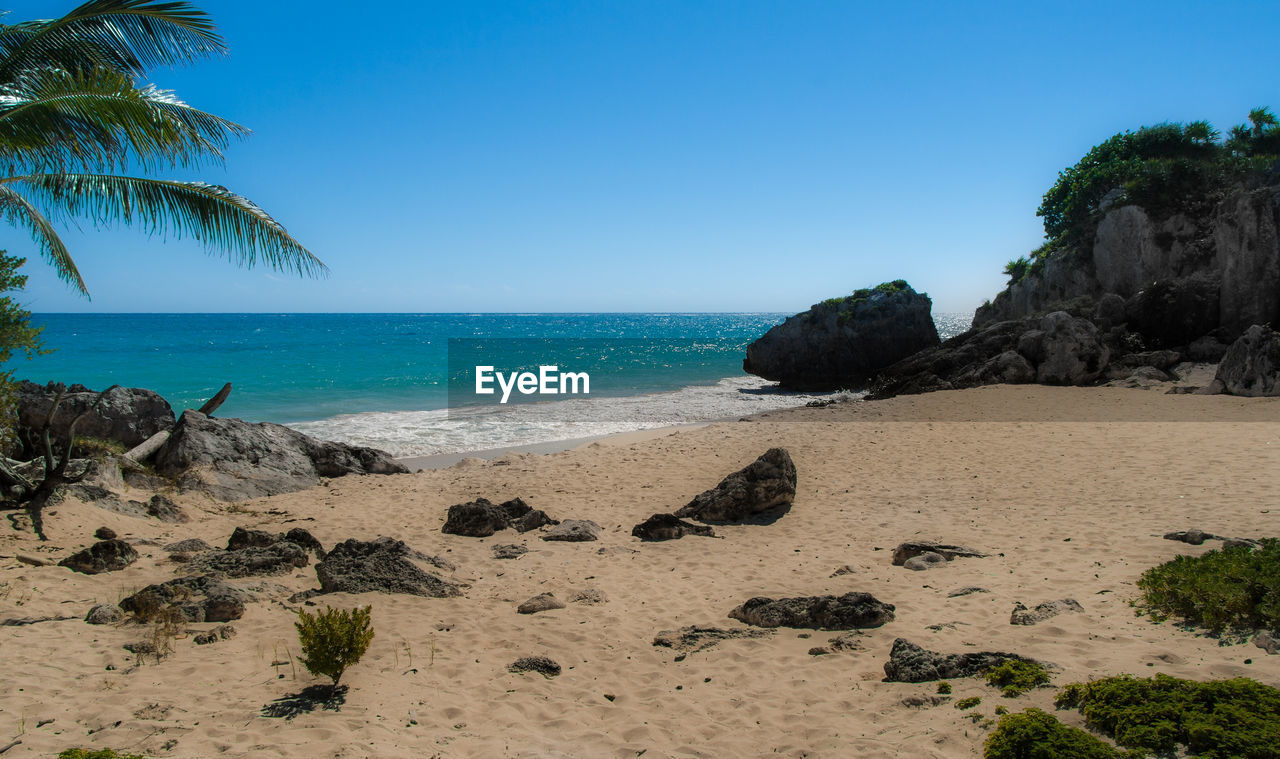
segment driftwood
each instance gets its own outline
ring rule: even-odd
[[[123,455],[131,463],[137,464],[145,461],[157,452],[170,437],[171,432],[166,430],[156,433]],[[228,382],[210,399],[198,409],[199,413],[209,416],[225,402],[231,392],[232,384]]]

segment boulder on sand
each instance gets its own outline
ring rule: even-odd
[[[700,494],[675,513],[675,517],[696,519],[706,522],[734,522],[749,519],[765,511],[791,505],[795,496],[797,477],[796,468],[787,450],[782,448],[771,448],[746,467],[726,477],[715,487]]]
[[[112,539],[101,541],[60,561],[59,565],[84,574],[96,574],[121,570],[135,562],[139,556],[136,550],[123,540]]]
[[[632,535],[646,541],[661,541],[678,539],[686,535],[693,535],[709,537],[714,537],[714,533],[711,527],[703,525],[698,525],[682,520],[671,514],[655,514],[633,528]]]
[[[1219,364],[1215,379],[1225,393],[1238,396],[1255,397],[1280,395],[1280,337],[1267,325],[1253,325],[1229,347]]]
[[[972,676],[990,667],[1009,661],[1034,661],[1016,654],[997,652],[973,652],[962,654],[944,654],[927,650],[902,638],[897,638],[893,644],[888,662],[884,665],[885,681],[890,682],[916,683]]]
[[[371,541],[348,540],[334,546],[315,567],[322,593],[339,592],[357,593],[372,592],[396,593],[441,598],[461,595],[461,585],[427,572],[415,565],[411,560],[431,562],[432,559],[410,548],[401,541],[386,537],[381,537]]]
[[[894,619],[894,606],[880,601],[869,593],[851,592],[838,597],[829,595],[822,596],[775,599],[760,597],[753,598],[731,611],[729,617],[760,627],[782,627],[843,630],[878,627]]]

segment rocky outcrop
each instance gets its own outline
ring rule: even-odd
[[[902,638],[897,638],[893,644],[888,662],[884,664],[885,682],[917,683],[972,676],[990,667],[1009,661],[1034,661],[1016,654],[999,652],[974,652],[962,654],[944,654],[927,650]]]
[[[898,281],[814,305],[808,311],[791,317],[748,346],[743,368],[747,372],[795,389],[839,389],[865,386],[881,369],[916,352],[938,344],[939,339],[931,314],[931,302],[926,295],[917,293],[904,282]]]
[[[675,517],[696,519],[706,522],[737,522],[747,520],[767,511],[790,506],[795,496],[797,477],[795,466],[788,452],[781,448],[772,448],[746,467],[724,478],[717,486],[698,495],[687,505],[675,512]]]
[[[654,514],[643,522],[634,526],[631,535],[645,541],[661,541],[677,539],[687,535],[714,537],[714,533],[711,527],[703,525],[698,525],[682,520],[672,514]]]
[[[1252,397],[1280,395],[1280,337],[1268,326],[1254,324],[1247,329],[1228,349],[1220,362],[1214,382],[1220,384],[1222,391],[1232,395]]]
[[[536,672],[548,678],[556,677],[561,674],[562,668],[558,663],[546,656],[535,656],[531,657],[523,657],[515,661],[508,666],[508,671],[517,674],[528,672]]]
[[[415,561],[439,565],[439,561],[410,548],[402,541],[382,537],[371,541],[347,540],[333,547],[315,567],[322,593],[340,592],[355,593],[375,592],[396,593],[438,598],[458,596],[462,593],[460,584],[425,571],[416,565]]]
[[[148,586],[120,602],[119,607],[141,621],[147,621],[167,608],[175,609],[189,622],[229,622],[244,615],[247,594],[232,586],[215,574],[179,578],[162,583]]]
[[[125,620],[125,616],[123,612],[116,604],[96,604],[86,613],[85,622],[92,625],[100,625],[121,623]]]
[[[684,655],[707,649],[724,640],[767,637],[773,634],[772,630],[759,630],[747,628],[727,629],[701,625],[695,625],[672,630],[660,631],[655,637],[651,645],[673,649]]]
[[[1032,609],[1028,609],[1024,604],[1017,602],[1011,615],[1010,624],[1015,625],[1030,626],[1063,613],[1072,612],[1084,612],[1083,607],[1073,599],[1069,598],[1040,603]]]
[[[443,533],[474,537],[486,537],[504,529],[513,528],[522,533],[547,525],[560,524],[541,510],[533,509],[519,497],[496,505],[482,497],[472,501],[452,506],[448,510],[445,523],[442,528]]]
[[[273,533],[261,530],[236,527],[228,540],[226,551],[234,551],[254,547],[268,547],[283,542],[289,542],[313,553],[317,559],[323,559],[326,554],[322,545],[309,531],[302,528],[293,528],[284,533]]]
[[[155,469],[160,475],[177,478],[181,489],[203,492],[219,500],[236,501],[297,491],[315,486],[321,477],[336,477],[348,474],[381,474],[408,473],[407,469],[384,452],[374,449],[316,440],[284,426],[270,423],[251,423],[236,419],[212,418],[189,409],[179,419],[169,438],[156,454]]]
[[[894,619],[894,606],[880,601],[869,593],[853,592],[838,597],[829,595],[823,596],[774,599],[763,597],[752,598],[730,612],[729,617],[757,627],[781,627],[842,630],[878,627]]]
[[[934,553],[942,556],[947,562],[957,558],[984,558],[988,555],[971,548],[928,541],[908,541],[900,544],[895,548],[892,557],[892,565],[897,566],[903,565],[910,559],[928,553]]]
[[[173,428],[175,421],[174,412],[163,397],[147,389],[117,387],[104,395],[97,408],[80,421],[76,431],[78,437],[96,438],[116,442],[128,447],[136,446],[155,433]],[[65,391],[51,424],[51,430],[60,447],[67,441],[59,437],[75,417],[92,407],[99,394],[81,385],[66,386],[54,383],[43,386],[24,380],[15,387],[18,416],[17,433],[26,451],[33,457],[41,452],[39,431],[43,429],[50,408],[58,392]]]
[[[590,520],[567,519],[552,527],[542,536],[542,540],[547,541],[578,542],[597,541],[602,530],[601,526]]]
[[[561,609],[566,608],[565,604],[550,593],[543,593],[526,600],[517,607],[518,614],[534,614],[546,611]]]
[[[939,346],[916,354],[885,369],[873,385],[869,399],[877,399],[900,395],[1002,383],[1015,384],[1037,382],[1046,384],[1089,385],[1101,380],[1113,353],[1096,326],[1087,319],[1060,311],[1037,318],[1000,322],[973,329],[948,340]]]
[[[59,565],[84,574],[96,574],[124,569],[139,558],[137,551],[123,540],[112,539],[101,541],[60,561]]]

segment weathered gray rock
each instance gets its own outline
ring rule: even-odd
[[[1230,347],[1213,335],[1206,335],[1195,340],[1190,343],[1187,350],[1187,357],[1190,361],[1206,363],[1219,363]]]
[[[146,506],[146,510],[149,515],[167,523],[185,523],[189,521],[187,514],[171,500],[162,494],[155,494],[149,500]]]
[[[599,525],[590,520],[565,519],[542,535],[542,540],[547,541],[581,542],[598,540],[602,529]]]
[[[1020,602],[1016,603],[1010,619],[1010,624],[1027,626],[1036,624],[1063,613],[1070,612],[1084,612],[1083,608],[1075,599],[1064,599],[1040,603],[1033,609],[1029,609]]]
[[[496,505],[484,498],[477,498],[477,500],[450,506],[441,532],[471,537],[487,537],[510,527],[522,533],[546,525],[559,523],[540,510],[534,510],[519,497]]]
[[[198,538],[190,538],[165,545],[163,548],[167,553],[197,553],[205,551],[214,550],[208,543]]]
[[[312,552],[319,559],[324,559],[325,553],[322,544],[304,528],[293,528],[284,533],[272,533],[260,530],[236,527],[228,540],[227,551],[233,551],[251,547],[268,547],[281,542],[289,542]]]
[[[892,558],[892,564],[896,566],[904,565],[910,558],[922,555],[926,553],[934,553],[940,555],[948,561],[958,558],[984,558],[988,555],[974,549],[962,546],[945,544],[929,541],[908,541],[900,544],[895,548]]]
[[[707,649],[724,640],[747,638],[761,638],[771,636],[774,631],[748,628],[728,629],[702,625],[684,627],[674,630],[666,630],[659,632],[652,642],[653,646],[672,648],[685,655]]]
[[[59,565],[84,574],[96,574],[124,569],[138,559],[138,553],[130,544],[118,539],[101,541],[60,561]]]
[[[1251,397],[1280,395],[1280,337],[1269,326],[1252,325],[1229,348],[1219,364],[1215,379],[1222,383],[1225,392],[1232,395]]]
[[[160,475],[178,478],[180,489],[203,492],[219,500],[234,501],[303,490],[318,484],[321,477],[336,477],[348,474],[382,474],[405,473],[409,471],[383,451],[316,440],[284,426],[268,423],[250,423],[237,419],[212,418],[188,409],[177,422],[170,437],[156,454],[155,469]]]
[[[221,625],[210,630],[197,634],[193,638],[193,642],[197,645],[206,645],[229,639],[236,635],[236,629],[231,625]]]
[[[529,599],[520,604],[517,609],[518,613],[523,614],[533,614],[553,610],[566,608],[565,604],[557,599],[550,593],[543,593]]]
[[[927,570],[936,566],[947,564],[947,558],[940,554],[930,551],[918,555],[906,560],[902,566],[908,570],[919,571]]]
[[[1253,640],[1254,645],[1269,654],[1280,654],[1280,637],[1267,630],[1259,631],[1254,637]]]
[[[85,617],[85,622],[93,625],[116,624],[124,621],[125,615],[123,611],[115,604],[97,604],[88,611]]]
[[[535,656],[533,657],[522,657],[509,665],[508,670],[513,673],[536,672],[549,678],[561,675],[562,668],[556,661],[544,656]]]
[[[569,602],[590,605],[596,605],[606,603],[608,599],[605,593],[597,588],[584,588],[574,591],[569,597]]]
[[[1028,338],[1035,333],[1025,333],[1019,341],[1019,353],[1036,363],[1036,381],[1042,384],[1065,385],[1082,385],[1091,383],[1098,379],[1107,365],[1111,350],[1104,345],[1096,326],[1087,320],[1059,311],[1047,315],[1041,319],[1039,333],[1033,341]]]
[[[988,589],[976,586],[968,586],[948,593],[948,598],[960,597],[973,594],[982,593],[988,593],[992,592]]]
[[[461,595],[461,585],[424,571],[410,560],[424,561],[430,558],[410,548],[401,541],[381,536],[373,541],[347,540],[333,547],[315,568],[323,593],[339,592],[358,593],[373,592],[396,593],[441,598]]]
[[[1218,536],[1196,529],[1172,532],[1164,534],[1163,539],[1183,542],[1192,545],[1201,545],[1208,539],[1214,539]]]
[[[704,525],[698,525],[682,520],[671,514],[655,514],[633,528],[632,535],[646,541],[661,541],[678,539],[686,535],[692,535],[708,537],[715,537],[712,528]]]
[[[505,545],[495,545],[491,548],[494,559],[516,559],[528,552],[527,548],[521,545],[513,544],[507,544]]]
[[[128,447],[136,446],[157,432],[170,429],[174,426],[174,414],[168,403],[155,392],[138,388],[115,388],[105,395],[95,411],[87,415],[76,428],[77,436],[110,440]],[[59,389],[67,390],[50,426],[58,447],[65,446],[64,434],[72,419],[92,407],[98,394],[80,385],[64,386],[53,383],[43,387],[24,380],[15,387],[18,416],[18,434],[27,452],[34,456],[40,452],[40,432]]]
[[[204,574],[218,573],[231,578],[238,578],[254,576],[272,576],[290,573],[295,569],[306,567],[310,560],[304,548],[292,542],[281,541],[265,546],[249,546],[233,550],[209,551],[191,557],[185,571]]]
[[[790,506],[794,500],[797,479],[796,468],[787,450],[782,448],[771,448],[746,467],[726,477],[715,487],[700,494],[675,513],[675,517],[696,519],[706,522],[735,522],[747,520],[769,510]]]
[[[944,654],[927,650],[902,638],[897,638],[893,644],[889,661],[884,664],[885,682],[917,683],[972,676],[990,667],[1009,661],[1035,661],[1016,654],[1000,652],[974,652],[962,654]]]
[[[1238,188],[1223,199],[1217,209],[1213,222],[1213,239],[1221,281],[1220,324],[1235,335],[1256,324],[1280,324],[1280,218],[1280,202],[1274,186],[1255,189]]]
[[[814,305],[808,311],[791,317],[748,346],[743,366],[746,372],[781,383],[784,387],[800,389],[834,389],[865,386],[881,369],[918,351],[939,344],[939,339],[931,314],[931,302],[926,295],[917,293],[904,282],[899,281]]]
[[[243,616],[248,595],[215,575],[204,575],[178,578],[162,583],[148,586],[121,601],[120,608],[143,621],[148,620],[169,606],[179,611],[190,622],[228,622]]]
[[[878,627],[894,619],[894,606],[880,601],[868,593],[853,592],[838,596],[823,596],[774,599],[763,597],[752,598],[729,613],[730,617],[758,627],[782,627],[841,630]]]

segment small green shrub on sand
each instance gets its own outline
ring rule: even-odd
[[[335,688],[339,683],[341,676],[348,667],[357,663],[366,651],[374,635],[370,619],[371,607],[367,606],[362,609],[340,610],[328,608],[313,615],[299,609],[299,621],[295,623],[300,639],[302,655],[300,659],[309,672],[315,676],[323,675],[332,678]]]
[[[1247,678],[1202,682],[1157,675],[1152,678],[1137,678],[1125,675],[1069,685],[1060,691],[1056,701],[1059,707],[1078,708],[1092,727],[1113,738],[1120,746],[1170,755],[1184,745],[1191,755],[1216,759],[1280,759],[1280,691]]]
[[[1038,663],[1019,660],[1008,660],[987,670],[985,675],[987,684],[1001,688],[1004,697],[1016,697],[1037,687],[1050,682],[1050,677],[1044,666]]]
[[[57,759],[146,759],[142,755],[130,753],[120,753],[115,750],[109,749],[94,750],[79,748],[74,748],[65,750],[57,755]]]
[[[1182,556],[1146,571],[1138,581],[1145,603],[1155,617],[1178,615],[1217,634],[1227,630],[1267,629],[1280,633],[1280,540],[1264,539],[1260,548],[1236,547],[1210,551],[1200,556]]]
[[[976,696],[958,700],[953,707],[962,710],[969,709],[975,707],[981,703],[981,698]]]
[[[936,689],[936,693],[940,695],[948,695],[952,693],[952,685],[948,682],[944,681],[938,683]]]
[[[1031,708],[1020,713],[1003,716],[985,744],[984,759],[1124,759],[1141,757],[1142,753],[1121,751],[1083,730],[1062,724],[1052,715],[1037,709]]]

